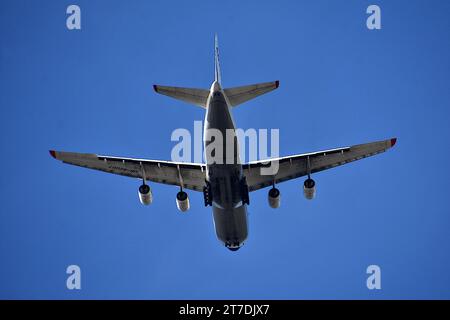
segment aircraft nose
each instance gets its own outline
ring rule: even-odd
[[[243,243],[238,242],[240,241],[233,242],[229,242],[229,241],[225,243],[226,248],[230,250],[231,251],[236,251],[240,249],[242,247]]]

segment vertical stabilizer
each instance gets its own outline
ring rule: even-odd
[[[215,36],[215,81],[217,81],[220,85],[221,83],[221,74],[220,67],[219,54],[219,50],[218,37],[216,33]]]

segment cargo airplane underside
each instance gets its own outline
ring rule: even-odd
[[[275,184],[307,175],[303,185],[304,196],[308,199],[313,199],[315,194],[315,181],[311,178],[311,174],[381,153],[395,145],[396,138],[375,142],[327,150],[241,164],[238,152],[233,152],[234,158],[231,165],[228,160],[217,163],[217,159],[205,154],[206,163],[190,163],[116,157],[92,154],[65,152],[51,150],[50,154],[56,159],[69,164],[135,178],[142,180],[138,192],[141,203],[147,205],[152,202],[153,196],[147,181],[178,186],[180,189],[176,196],[176,203],[179,210],[185,213],[190,206],[186,189],[203,192],[205,206],[212,206],[215,230],[218,238],[227,248],[233,251],[238,250],[246,241],[248,234],[247,207],[250,203],[249,193],[262,188],[271,187],[268,193],[268,203],[273,208],[278,208],[280,204],[280,193]],[[158,93],[204,108],[206,112],[204,126],[204,135],[207,136],[209,130],[219,130],[226,137],[225,130],[234,131],[236,127],[231,112],[234,107],[247,101],[278,88],[280,82],[276,81],[226,89],[222,88],[217,35],[215,41],[215,78],[209,90],[154,85],[154,90]],[[278,170],[272,174],[262,174],[261,169],[272,165],[276,160]],[[236,148],[236,143],[231,146],[224,142],[223,154],[225,158],[227,148]],[[208,141],[204,138],[205,150]]]

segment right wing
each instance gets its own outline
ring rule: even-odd
[[[106,172],[136,178],[143,179],[144,173],[146,180],[164,184],[180,186],[180,176],[184,188],[202,192],[205,185],[206,169],[205,164],[187,163],[139,159],[112,157],[93,154],[52,151],[49,152],[54,158],[65,163]]]
[[[274,183],[278,183],[304,176],[308,174],[308,160],[309,164],[310,173],[318,172],[381,153],[392,147],[396,142],[396,138],[392,139],[340,148],[310,153],[284,157],[262,161],[251,162],[242,166],[246,177],[248,185],[250,191],[254,191],[265,187],[270,186]],[[274,162],[278,162],[278,171],[273,174],[262,174],[262,169],[270,167]]]

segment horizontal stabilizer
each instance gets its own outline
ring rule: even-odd
[[[153,85],[154,91],[160,94],[168,96],[173,98],[179,100],[201,107],[206,108],[207,99],[209,94],[209,90],[192,88],[173,87],[167,86]]]
[[[274,82],[269,82],[250,85],[225,89],[223,89],[230,103],[233,107],[243,103],[259,96],[266,93],[276,89],[279,87],[279,81],[272,81]]]

